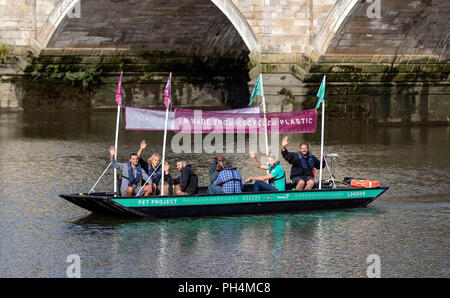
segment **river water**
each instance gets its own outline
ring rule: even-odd
[[[384,127],[375,129],[351,123],[327,123],[325,152],[339,154],[335,164],[337,180],[347,176],[371,177],[391,187],[385,194],[365,208],[337,211],[156,220],[140,219],[125,219],[95,215],[59,198],[58,193],[87,192],[108,164],[108,146],[114,143],[115,111],[66,111],[42,113],[0,113],[0,277],[66,277],[68,255],[80,255],[82,277],[366,277],[369,254],[379,255],[381,277],[449,277],[450,149],[450,127]],[[150,145],[144,156],[162,149],[162,132],[122,131],[119,136],[119,160],[126,160],[129,153],[137,151],[141,139],[145,138]],[[198,153],[174,153],[170,144],[173,134],[169,134],[167,158],[174,169],[175,160],[181,158],[190,161],[204,186],[208,181],[207,170],[214,154]],[[244,153],[226,153],[245,177],[263,174]],[[295,150],[301,141],[309,141],[313,154],[320,155],[320,132],[314,134],[290,135],[289,150]],[[100,183],[96,190],[112,190],[112,170]],[[284,159],[282,165],[289,169]]]

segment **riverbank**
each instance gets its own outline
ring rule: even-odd
[[[207,57],[177,55],[176,53],[135,53],[127,52],[98,54],[63,50],[46,50],[39,57],[29,56],[19,56],[12,63],[0,65],[0,110],[51,111],[74,109],[102,109],[115,108],[114,94],[120,70],[124,70],[123,89],[125,105],[150,108],[163,108],[162,95],[169,71],[173,71],[172,100],[174,107],[205,109],[209,107],[233,108],[246,106],[256,81],[253,77],[256,73],[262,72],[267,111],[272,112],[313,109],[317,100],[316,94],[322,77],[327,74],[326,96],[327,106],[326,118],[330,120],[349,120],[378,125],[447,125],[450,120],[450,86],[447,61],[441,61],[427,57],[421,59],[390,57],[331,57],[317,62],[301,55],[259,55],[252,53],[249,57],[226,54]],[[257,97],[254,104],[260,103],[261,99]]]

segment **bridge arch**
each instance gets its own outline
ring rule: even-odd
[[[57,5],[49,17],[46,23],[42,27],[33,41],[34,47],[40,49],[47,49],[59,28],[63,23],[67,16],[78,4],[82,3],[83,0],[61,0]],[[245,18],[234,4],[232,0],[204,0],[213,4],[221,11],[234,27],[237,32],[238,32],[249,52],[253,51],[258,45],[257,39],[252,29]],[[81,10],[81,14],[83,14],[83,10]]]
[[[234,4],[231,0],[211,0],[224,14],[230,21],[234,26],[241,36],[247,47],[250,52],[254,50],[258,46],[258,42],[254,33],[247,21],[240,12],[238,8]]]
[[[320,54],[325,54],[328,48],[335,37],[338,31],[341,27],[344,22],[348,17],[351,13],[351,11],[357,7],[360,1],[356,0],[338,0],[331,10],[328,14],[326,18],[315,37],[312,43],[312,45],[316,51]]]
[[[344,55],[348,54],[359,55],[390,55],[409,56],[413,55],[426,56],[435,56],[444,59],[448,59],[448,49],[450,45],[450,23],[447,16],[450,12],[450,7],[446,1],[419,0],[415,1],[407,0],[389,1],[375,0],[371,1],[351,0],[338,0],[330,11],[311,44],[312,48],[320,55]],[[375,1],[379,4],[377,8]]]
[[[53,10],[47,21],[40,30],[35,39],[36,40],[32,40],[38,48],[39,50],[43,49],[47,47],[48,43],[58,27],[69,12],[73,10],[74,8],[81,0],[61,0],[56,6]]]

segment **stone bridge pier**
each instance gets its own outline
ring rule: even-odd
[[[374,123],[427,124],[431,123],[448,124],[450,117],[449,59],[450,7],[448,0],[145,0],[0,0],[0,43],[2,54],[0,64],[0,108],[19,109],[114,106],[114,89],[120,69],[125,72],[124,88],[128,105],[162,107],[162,92],[169,70],[174,73],[174,101],[177,106],[203,107],[217,105],[244,106],[259,74],[263,74],[265,96],[269,111],[314,108],[316,100],[315,95],[323,75],[327,77],[328,117]]]

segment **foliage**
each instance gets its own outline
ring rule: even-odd
[[[1,64],[9,62],[14,58],[14,56],[11,49],[12,48],[10,45],[4,44],[0,44],[0,62]]]
[[[101,66],[99,62],[95,62],[83,67],[81,67],[75,71],[64,71],[59,64],[50,64],[45,66],[45,68],[39,67],[30,73],[35,80],[61,80],[66,82],[70,82],[74,86],[79,86],[85,89],[89,89],[95,86],[99,86],[101,83],[101,76],[102,71],[99,66]]]
[[[81,84],[82,87],[86,89],[90,88],[92,86],[98,86],[101,82],[100,75],[102,71],[98,62],[89,64],[84,70],[80,69],[78,72],[73,72],[69,71],[65,73],[64,78],[69,81],[74,85]]]

